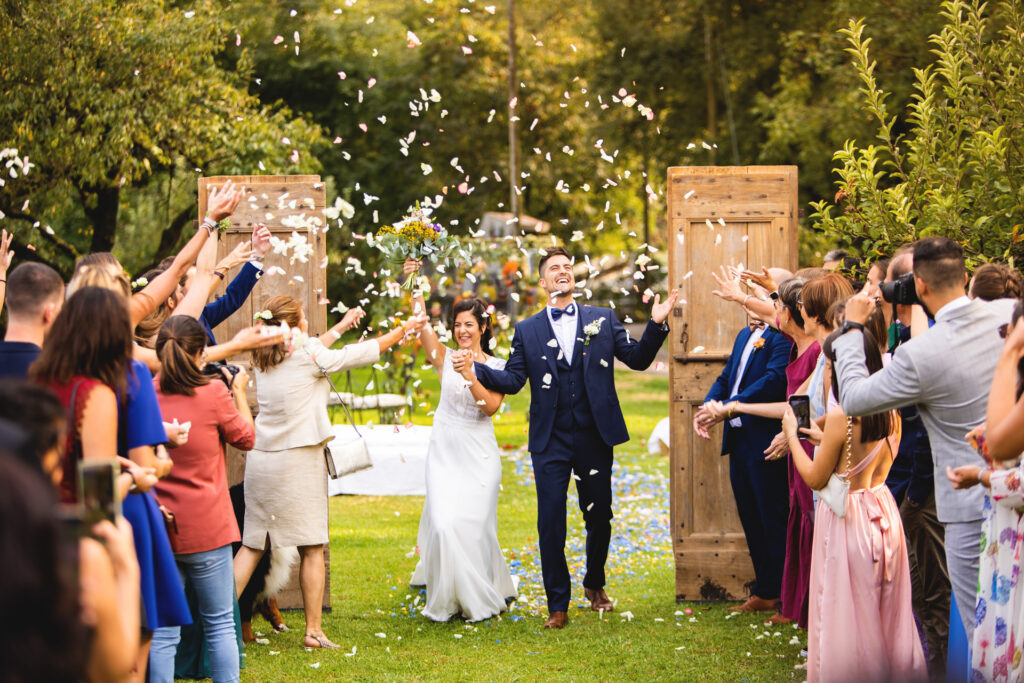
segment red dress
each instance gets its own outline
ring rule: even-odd
[[[808,621],[808,600],[813,539],[813,493],[796,469],[792,457],[788,457],[788,477],[790,492],[786,552],[780,595],[782,615],[798,622],[799,626],[806,628]],[[813,373],[821,351],[819,343],[815,341],[799,356],[794,358],[786,368],[787,384],[787,397],[793,394]],[[807,453],[812,456],[814,449],[810,442],[800,441]],[[793,354],[798,352],[794,345]]]
[[[157,378],[154,382],[163,419],[168,422],[177,419],[179,423],[191,422],[187,444],[169,451],[174,464],[169,475],[158,483],[155,490],[161,502],[175,514],[178,532],[176,553],[182,554],[208,551],[239,541],[240,534],[228,491],[223,441],[243,450],[251,450],[254,439],[254,429],[251,423],[239,413],[231,395],[224,383],[216,379],[196,388],[193,396],[162,393]]]
[[[75,424],[68,424],[66,430],[66,439],[62,464],[63,476],[60,487],[60,499],[62,503],[76,503],[78,498],[78,464],[82,457],[81,439],[80,437],[84,408],[92,391],[103,383],[98,380],[77,375],[66,384],[50,383],[47,387],[54,391],[66,411],[70,412],[72,399],[74,397],[74,414],[71,418]],[[117,453],[110,453],[113,458]]]

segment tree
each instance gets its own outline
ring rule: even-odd
[[[37,165],[36,171],[12,192],[0,193],[0,210],[23,223],[18,230],[23,242],[39,236],[41,255],[66,270],[80,251],[109,251],[116,241],[126,191],[147,186],[153,179],[178,174],[187,178],[194,198],[194,173],[310,172],[320,168],[317,159],[308,152],[323,139],[319,129],[292,115],[288,107],[263,103],[248,93],[245,63],[235,73],[222,70],[215,59],[224,47],[225,25],[215,2],[198,0],[185,8],[154,0],[10,0],[0,5],[0,147],[16,147]],[[176,215],[159,239],[163,252],[174,246],[195,210],[193,198],[175,211]],[[57,224],[53,231],[32,229],[50,222]]]
[[[880,87],[863,20],[853,20],[844,31],[861,82],[862,106],[876,120],[878,144],[861,145],[851,139],[835,154],[838,191],[834,202],[817,201],[812,219],[818,227],[848,239],[869,256],[891,253],[896,247],[924,236],[944,235],[961,243],[970,262],[1020,255],[1019,243],[1024,237],[1020,219],[1024,209],[1024,69],[1024,8],[1012,0],[1002,1],[990,15],[984,2],[948,0],[942,4],[943,28],[930,38],[936,58],[933,63],[914,70],[915,92],[907,111],[907,133],[896,132],[897,117],[887,106],[888,93]]]

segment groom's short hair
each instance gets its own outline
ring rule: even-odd
[[[561,255],[572,261],[572,258],[568,252],[562,246],[553,246],[547,248],[542,255],[538,264],[538,274],[543,276],[543,270],[546,263],[550,258],[557,255]]]

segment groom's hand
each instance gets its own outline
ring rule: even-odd
[[[651,318],[654,323],[661,324],[666,320],[669,314],[676,304],[678,296],[678,289],[671,290],[667,299],[663,302],[660,301],[660,295],[655,295],[653,304],[651,310]]]

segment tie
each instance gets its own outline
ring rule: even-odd
[[[571,317],[575,315],[576,311],[575,304],[569,304],[565,309],[551,308],[551,312],[552,320],[558,321],[562,315],[567,315]]]

